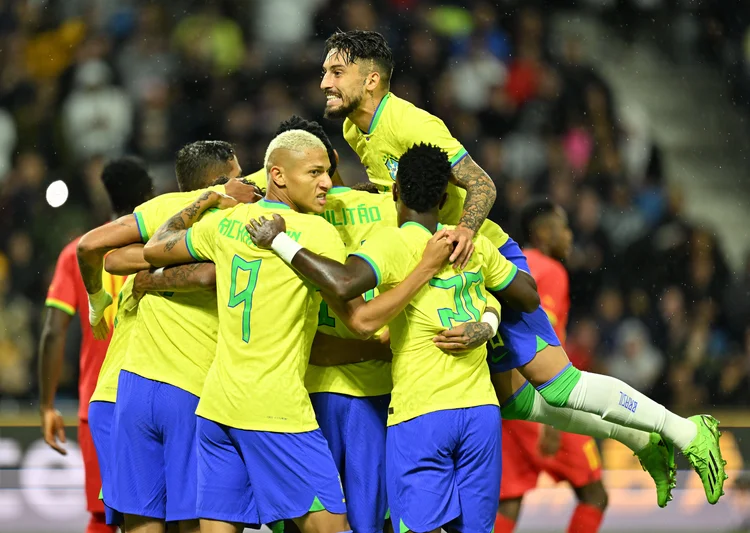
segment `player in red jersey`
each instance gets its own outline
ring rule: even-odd
[[[54,276],[48,291],[46,302],[47,311],[39,351],[39,372],[41,427],[45,441],[55,450],[64,455],[68,453],[62,445],[66,442],[62,415],[53,407],[64,355],[66,332],[74,314],[78,313],[82,331],[80,358],[78,429],[78,439],[84,463],[87,508],[91,515],[86,533],[108,533],[116,531],[116,527],[106,525],[104,506],[98,498],[101,484],[98,462],[88,424],[88,406],[110,341],[113,322],[117,309],[116,303],[106,309],[104,316],[110,332],[104,340],[96,340],[89,324],[89,300],[77,262],[76,249],[80,236],[65,247],[59,255]],[[102,180],[112,203],[113,215],[119,217],[132,212],[134,208],[152,197],[152,181],[144,167],[136,159],[124,158],[107,163],[102,174]],[[110,294],[117,295],[126,279],[103,272],[102,285]]]
[[[509,533],[514,530],[524,494],[536,486],[539,474],[544,471],[557,481],[565,480],[573,487],[579,502],[568,528],[568,533],[594,533],[599,529],[607,502],[607,494],[601,481],[601,464],[595,441],[591,437],[558,431],[550,426],[519,420],[503,420],[503,470],[500,501],[494,533]],[[560,341],[564,344],[570,303],[568,275],[561,261],[567,259],[572,243],[572,236],[564,209],[547,200],[535,200],[526,205],[521,213],[521,228],[526,247],[524,251],[532,275],[536,282],[542,305]]]

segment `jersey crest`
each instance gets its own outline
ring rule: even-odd
[[[398,168],[398,159],[390,155],[384,155],[384,163],[387,169],[392,180],[395,182]]]

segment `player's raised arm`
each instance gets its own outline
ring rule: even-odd
[[[160,226],[154,235],[145,246],[143,251],[144,257],[150,264],[156,267],[162,267],[170,265],[195,262],[198,260],[190,252],[186,238],[188,231],[192,226],[203,214],[207,210],[215,207],[223,209],[237,205],[238,201],[233,198],[214,191],[205,191],[191,204],[177,213]]]
[[[456,248],[450,259],[451,262],[455,262],[463,268],[468,264],[473,248],[472,239],[486,219],[495,201],[496,195],[496,187],[489,175],[467,154],[452,169],[451,180],[454,184],[467,191],[462,215],[459,224],[456,228]]]
[[[121,217],[107,224],[92,230],[85,234],[80,240],[77,247],[77,258],[84,284],[89,294],[97,294],[102,288],[102,273],[105,255],[111,250],[135,243],[142,242],[135,215],[131,214]]]
[[[100,339],[105,338],[108,332],[108,327],[102,321],[104,311],[112,302],[112,297],[102,288],[102,274],[105,255],[111,250],[142,241],[135,216],[131,214],[120,217],[114,221],[90,231],[81,238],[77,246],[77,256],[78,264],[84,284],[89,295],[89,323],[95,328],[95,338]]]

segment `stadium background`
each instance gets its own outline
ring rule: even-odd
[[[246,173],[259,169],[265,148],[279,122],[294,113],[323,122],[342,159],[341,174],[348,183],[365,180],[363,169],[341,137],[339,123],[322,120],[324,97],[318,88],[323,39],[337,28],[378,30],[386,36],[398,60],[391,90],[441,118],[496,182],[499,197],[490,216],[516,237],[514,214],[531,194],[546,194],[568,209],[576,245],[568,266],[573,300],[567,350],[577,367],[616,375],[681,413],[715,411],[727,427],[723,443],[732,473],[727,497],[717,507],[706,506],[697,476],[683,471],[676,500],[664,511],[656,509],[651,481],[617,442],[602,443],[602,458],[611,495],[605,531],[736,531],[750,516],[742,473],[750,453],[750,239],[750,182],[747,177],[750,91],[750,4],[741,0],[597,0],[557,1],[361,0],[149,1],[127,0],[0,0],[0,472],[0,531],[80,531],[84,522],[81,468],[75,445],[78,322],[71,326],[58,405],[68,417],[70,455],[62,459],[39,440],[35,367],[44,298],[59,250],[74,237],[107,219],[107,202],[97,176],[107,158],[134,153],[147,161],[160,192],[174,190],[173,153],[186,142],[209,138],[233,141]],[[545,480],[528,501],[521,524],[524,531],[562,531],[573,503],[571,493]],[[47,200],[48,186],[61,179],[70,193],[63,205],[54,209]]]

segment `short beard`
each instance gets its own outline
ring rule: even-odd
[[[347,118],[350,114],[358,108],[361,102],[362,98],[361,96],[357,98],[350,101],[348,105],[343,105],[339,108],[334,110],[327,107],[324,110],[324,117],[327,119],[343,119]]]

